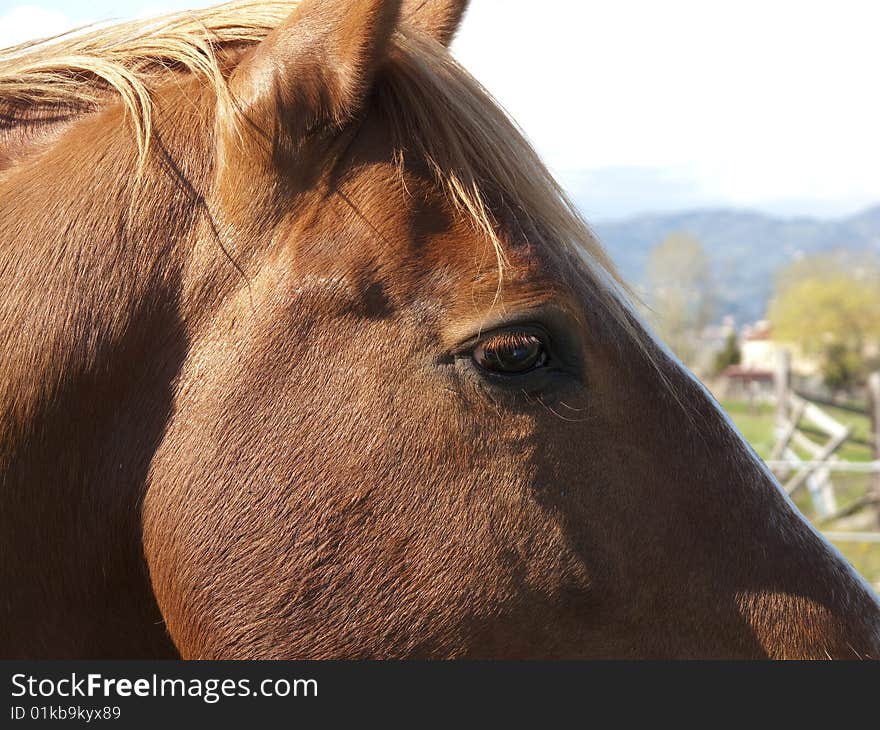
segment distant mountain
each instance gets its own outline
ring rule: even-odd
[[[692,234],[702,242],[709,257],[719,299],[719,316],[731,314],[741,323],[763,317],[772,292],[774,276],[779,269],[802,255],[841,249],[871,251],[880,255],[880,204],[848,218],[825,220],[806,218],[780,218],[754,212],[729,209],[710,209],[668,214],[642,215],[620,220],[593,223],[592,227],[627,280],[636,284],[644,283],[649,251],[671,233],[684,232]]]

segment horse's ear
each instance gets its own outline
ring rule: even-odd
[[[401,20],[411,27],[415,28],[432,37],[446,47],[450,44],[468,6],[469,0],[405,0],[401,12]]]
[[[230,80],[230,90],[235,101],[246,117],[256,127],[274,135],[281,128],[295,136],[303,135],[323,125],[340,124],[357,113],[371,87],[374,72],[384,56],[386,44],[398,21],[402,0],[302,0],[288,18],[270,33],[237,67]]]

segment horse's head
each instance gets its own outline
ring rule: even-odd
[[[146,546],[155,589],[172,635],[185,656],[223,656],[851,656],[878,652],[878,605],[836,554],[804,524],[705,391],[648,336],[628,307],[608,261],[517,130],[444,49],[465,3],[305,0],[295,13],[239,63],[229,83],[243,115],[219,114],[212,206],[244,269],[193,340],[168,431],[154,463],[146,503]]]
[[[291,16],[253,48],[229,50],[228,93],[208,94],[198,82],[179,78],[156,92],[158,140],[170,150],[165,163],[210,214],[187,228],[188,251],[173,279],[183,345],[166,423],[149,468],[144,505],[144,545],[154,591],[175,645],[188,657],[306,657],[878,656],[880,615],[875,599],[835,552],[804,523],[710,397],[648,334],[633,314],[613,267],[516,128],[445,49],[466,4],[449,0],[303,0]],[[176,155],[189,144],[204,149],[205,169]]]

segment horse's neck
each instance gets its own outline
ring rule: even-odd
[[[142,564],[138,504],[149,464],[170,413],[173,381],[187,351],[187,337],[178,308],[184,247],[198,215],[192,199],[157,168],[149,168],[139,182],[134,182],[135,148],[117,109],[74,123],[53,146],[0,176],[0,340],[0,537],[0,580],[7,595],[16,598],[0,606],[0,654],[39,653],[24,627],[41,625],[43,650],[50,655],[111,654],[121,649],[119,634],[129,636],[126,651],[136,655],[169,651],[163,632],[148,628],[159,619]],[[118,622],[141,624],[135,630]]]

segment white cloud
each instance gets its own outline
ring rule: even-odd
[[[72,25],[64,13],[34,5],[17,5],[0,15],[0,48],[11,46],[27,40],[52,36],[69,29]]]
[[[501,100],[556,171],[620,168],[664,169],[678,177],[699,180],[707,196],[743,205],[786,199],[880,199],[880,145],[876,140],[880,122],[880,94],[876,94],[876,72],[880,65],[880,48],[875,33],[880,24],[880,4],[873,0],[838,0],[834,3],[752,0],[728,3],[693,0],[617,0],[607,3],[577,3],[564,0],[474,0],[455,47],[459,59]]]

